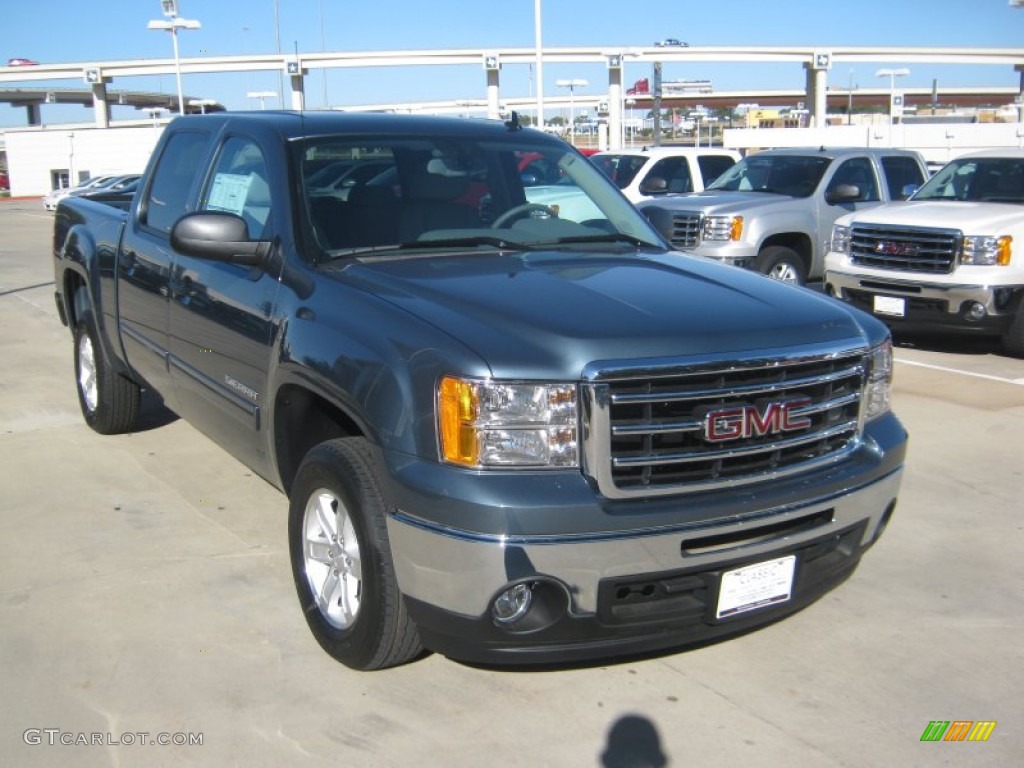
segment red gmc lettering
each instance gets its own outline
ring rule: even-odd
[[[811,400],[807,397],[780,402],[774,402],[767,404],[763,411],[756,406],[739,406],[715,410],[708,413],[705,418],[705,439],[712,442],[733,440],[808,428],[812,425],[809,417],[795,414],[794,411],[809,404]]]

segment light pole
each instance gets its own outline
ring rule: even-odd
[[[277,92],[267,90],[269,91],[250,91],[246,94],[248,98],[259,99],[260,107],[260,111],[265,110],[265,100],[269,98],[277,98]]]
[[[887,68],[883,68],[876,71],[876,76],[881,77],[890,77],[890,110],[889,108],[890,123],[894,122],[893,107],[895,95],[895,78],[910,75],[910,70],[906,68],[899,68],[893,69]]]
[[[581,79],[561,79],[556,81],[557,87],[569,88],[570,98],[570,143],[575,144],[574,104],[574,90],[577,88],[583,88],[588,85],[588,81]]]
[[[854,80],[854,71],[851,67],[849,74],[848,93],[847,116],[847,124],[848,126],[852,124],[853,93],[855,89]]]
[[[542,27],[542,17],[541,0],[534,0],[535,44],[536,74],[536,127],[543,131],[545,126],[544,115],[543,80]]]
[[[170,16],[169,20],[156,20],[148,22],[147,28],[152,30],[167,31],[172,35],[179,109],[179,115],[185,115],[185,108],[182,87],[180,61],[177,34],[179,29],[189,29],[196,30],[201,28],[200,22],[196,20],[184,19],[177,15],[177,3],[163,2],[165,16]]]

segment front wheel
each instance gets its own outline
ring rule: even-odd
[[[74,333],[74,363],[78,397],[84,419],[93,430],[101,434],[116,434],[131,431],[138,420],[141,390],[138,384],[115,371],[107,359],[100,344],[95,319],[89,309],[81,314]]]
[[[758,256],[756,264],[757,270],[769,277],[780,281],[799,285],[803,285],[806,281],[807,275],[806,268],[799,254],[792,249],[784,246],[770,246],[763,249]]]
[[[387,503],[375,470],[370,444],[363,438],[344,438],[321,443],[310,452],[299,467],[291,492],[289,519],[289,545],[294,581],[301,607],[313,635],[327,653],[352,669],[370,670],[399,665],[416,657],[422,651],[418,634],[409,616],[397,584],[386,527]]]
[[[1009,354],[1015,357],[1024,358],[1024,301],[1023,299],[1017,309],[1011,324],[1003,334],[1001,339],[1004,350]]]

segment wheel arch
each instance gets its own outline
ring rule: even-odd
[[[300,383],[290,382],[281,386],[275,394],[272,423],[275,461],[281,486],[289,494],[301,461],[313,447],[329,440],[348,437],[365,437],[373,441],[373,437],[364,423],[351,412],[325,396]]]
[[[766,248],[774,246],[780,246],[790,248],[801,258],[805,268],[805,272],[809,274],[813,258],[813,246],[810,236],[803,232],[785,232],[769,235],[763,240],[758,250],[759,254],[763,253]]]

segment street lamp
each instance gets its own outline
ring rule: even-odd
[[[179,114],[184,115],[185,113],[181,77],[179,50],[177,35],[179,29],[187,29],[196,30],[201,28],[200,22],[196,20],[184,19],[177,16],[176,4],[172,5],[165,3],[165,7],[174,10],[170,20],[156,20],[148,22],[147,28],[153,30],[167,31],[171,33],[173,43],[179,110]]]
[[[534,0],[535,49],[536,79],[536,126],[543,131],[545,126],[544,111],[543,82],[542,24],[542,5],[541,0]]]
[[[201,114],[206,114],[205,110],[207,107],[216,106],[218,102],[212,99],[200,99],[196,100],[189,100],[189,107],[199,107]]]
[[[895,78],[910,75],[910,70],[906,68],[899,68],[893,69],[887,68],[883,68],[876,71],[876,76],[881,77],[890,77],[890,123],[893,123],[893,106],[895,94]]]
[[[259,99],[260,105],[260,110],[265,110],[265,99],[270,98],[276,98],[278,95],[276,91],[251,91],[247,92],[247,98]]]
[[[575,143],[574,106],[574,89],[587,87],[588,81],[581,79],[560,79],[556,81],[557,87],[568,88],[570,95],[570,143]]]

